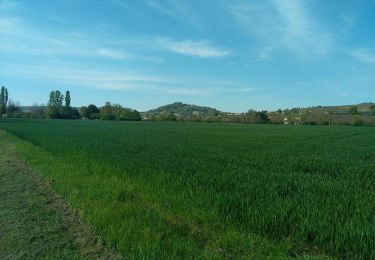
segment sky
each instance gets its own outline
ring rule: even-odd
[[[51,90],[70,91],[73,106],[94,104],[101,106],[107,101],[143,111],[173,102],[210,106],[223,111],[244,112],[249,109],[268,110],[325,105],[355,104],[375,101],[375,0],[141,0],[0,0],[0,85],[7,86],[11,99],[23,105],[46,104]]]

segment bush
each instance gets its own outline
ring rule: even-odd
[[[360,117],[358,115],[354,115],[352,119],[352,125],[355,126],[362,126],[364,124]]]

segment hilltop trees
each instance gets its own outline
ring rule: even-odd
[[[0,115],[2,115],[6,113],[7,111],[8,95],[8,91],[6,87],[2,86],[0,94]]]

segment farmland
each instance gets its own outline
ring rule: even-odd
[[[54,190],[72,207],[78,210],[86,223],[111,246],[129,258],[175,258],[179,257],[206,258],[231,258],[309,256],[352,258],[375,258],[375,132],[373,128],[355,127],[248,125],[196,123],[24,120],[2,119],[0,123],[0,129],[12,134],[9,138],[16,142],[19,155],[48,181]]]

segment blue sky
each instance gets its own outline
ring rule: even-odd
[[[78,106],[91,104],[101,105],[109,101],[142,111],[176,101],[211,106],[224,111],[242,112],[251,108],[259,110],[324,105],[350,104],[375,101],[375,0],[329,1],[305,0],[93,0],[0,0],[0,84],[8,87],[12,99],[26,105],[47,103],[50,90],[71,91],[73,105]]]

